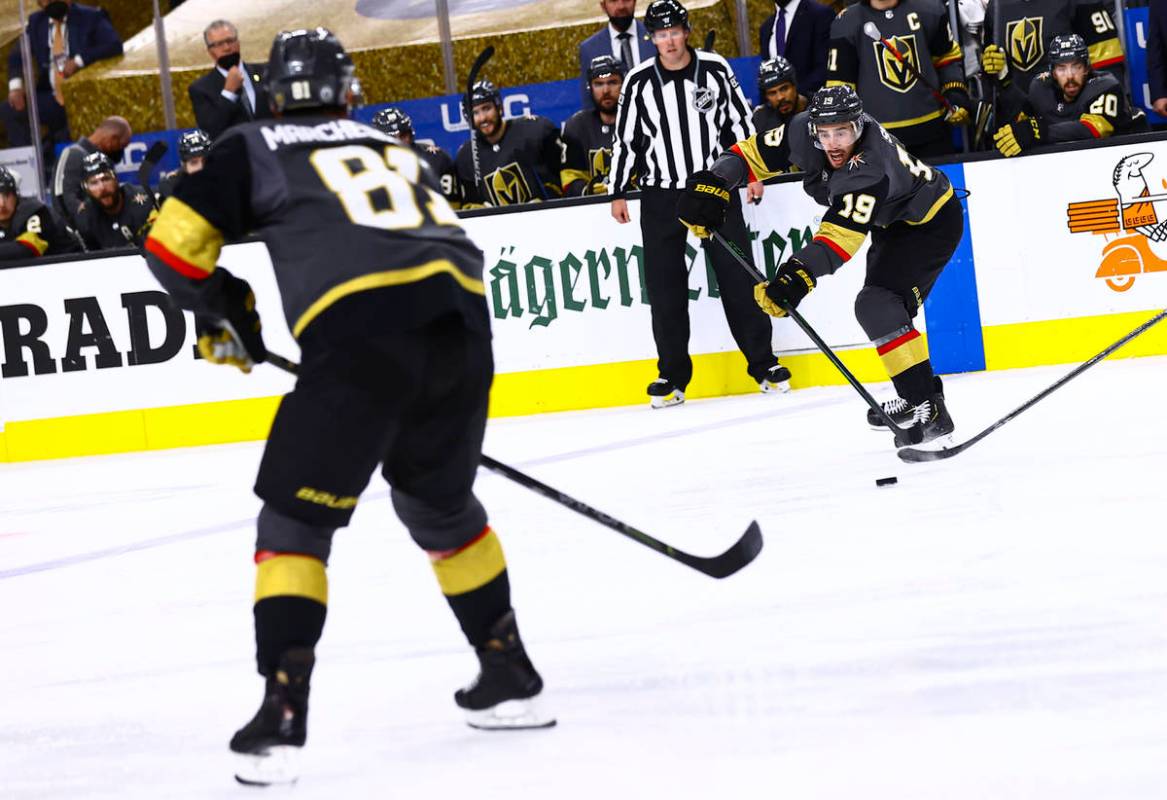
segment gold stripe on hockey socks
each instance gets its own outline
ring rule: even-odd
[[[285,554],[262,551],[256,554],[257,567],[255,597],[255,602],[278,596],[294,596],[307,598],[327,606],[328,590],[326,570],[323,562],[311,556],[295,554]]]
[[[434,571],[442,591],[447,596],[462,594],[479,588],[487,584],[506,569],[506,563],[500,541],[491,528],[487,525],[480,534],[464,546],[453,550],[429,553]]]
[[[925,342],[916,329],[911,329],[902,335],[884,344],[877,347],[877,351],[888,373],[889,377],[894,378],[901,373],[928,360],[928,350]]]

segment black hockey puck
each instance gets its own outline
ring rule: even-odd
[[[876,486],[887,486],[896,484],[898,481],[897,477],[893,476],[888,477],[880,478],[875,481]]]

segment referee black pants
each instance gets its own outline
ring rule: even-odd
[[[683,391],[692,379],[692,363],[688,350],[690,330],[687,262],[685,256],[687,228],[678,221],[676,209],[681,190],[646,188],[641,193],[640,213],[646,284],[651,311],[653,334],[658,354],[658,374]],[[702,244],[714,269],[725,315],[734,339],[747,361],[749,375],[761,383],[769,369],[779,363],[772,350],[770,318],[754,303],[753,280],[723,247],[709,239]],[[718,231],[748,255],[751,251],[738,192],[734,191],[726,222]]]

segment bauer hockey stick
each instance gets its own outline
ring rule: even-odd
[[[719,555],[711,557],[696,556],[673,547],[609,515],[485,454],[480,454],[482,466],[619,533],[671,559],[712,577],[720,579],[736,573],[755,559],[763,547],[763,538],[757,521],[752,521],[743,535],[728,549]],[[269,351],[266,357],[267,362],[290,374],[298,375],[299,364]]]
[[[921,424],[917,423],[908,428],[900,428],[846,366],[830,347],[794,308],[782,303],[787,314],[804,332],[860,395],[879,418],[893,433],[897,447],[921,443],[923,439],[923,429]],[[712,230],[711,235],[714,240],[729,252],[734,259],[758,282],[763,282],[767,279],[752,265],[746,260],[736,245],[726,239],[718,232]]]
[[[1123,346],[1162,320],[1167,316],[1167,310],[1163,310],[1048,387],[967,441],[949,448],[934,450],[926,450],[911,448],[905,448],[898,451],[897,455],[905,462],[916,463],[950,458],[963,452],[999,428]]]
[[[954,106],[938,89],[933,83],[927,80],[913,63],[905,58],[891,41],[884,38],[874,22],[869,21],[863,25],[863,32],[873,40],[882,44],[905,69],[923,85],[928,88],[936,100],[949,112],[954,111]]]
[[[475,60],[468,75],[464,104],[464,108],[470,129],[472,163],[476,188],[481,184],[482,180],[477,141],[477,132],[473,120],[473,107],[472,103],[473,87],[482,68],[493,55],[494,51],[493,45],[489,45],[480,52]]]

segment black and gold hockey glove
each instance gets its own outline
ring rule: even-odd
[[[688,178],[683,194],[678,201],[677,212],[679,220],[683,224],[698,237],[704,239],[724,224],[731,199],[730,190],[723,179],[711,171],[698,171]]]
[[[207,281],[217,281],[218,286],[208,286],[210,299],[205,310],[195,314],[195,321],[198,349],[203,358],[212,363],[234,365],[245,373],[249,373],[254,365],[265,361],[267,353],[262,337],[260,316],[255,310],[255,296],[247,282],[234,276],[220,266]]]
[[[791,258],[780,266],[773,280],[756,284],[754,288],[755,301],[764,312],[773,317],[783,317],[787,315],[787,308],[794,309],[815,287],[817,282],[806,267],[798,260]]]
[[[943,96],[952,105],[943,120],[947,123],[954,126],[967,125],[971,118],[971,111],[973,104],[963,81],[958,81],[946,84],[943,90]]]
[[[994,136],[994,143],[996,147],[1004,156],[1009,157],[1015,156],[1042,143],[1044,127],[1038,118],[1026,118],[1000,127]]]
[[[1008,74],[1008,65],[1005,51],[996,44],[990,44],[983,49],[981,61],[983,72],[999,81],[1005,81]]]
[[[607,181],[607,176],[603,175],[593,175],[583,190],[583,195],[602,195],[607,194],[608,190]]]

